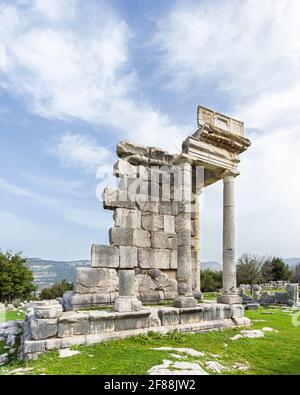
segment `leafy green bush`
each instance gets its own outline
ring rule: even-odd
[[[46,288],[45,288],[41,291],[40,298],[42,300],[51,299],[55,299],[59,297],[62,297],[65,292],[73,289],[73,284],[64,279],[59,283],[55,283],[52,287]]]
[[[26,265],[26,259],[19,253],[14,254],[10,251],[4,252],[6,253],[0,251],[0,302],[6,302],[11,303],[15,299],[23,300],[31,298],[33,294],[36,289],[36,287],[33,283],[34,278],[32,273]]]
[[[201,288],[202,292],[212,292],[216,291],[221,288],[222,288],[222,272],[220,271],[217,272],[210,269],[206,269],[206,270],[201,271]]]

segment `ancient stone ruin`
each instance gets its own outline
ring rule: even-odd
[[[103,207],[113,211],[114,225],[109,231],[110,245],[91,245],[91,268],[77,268],[74,291],[65,294],[63,300],[64,313],[57,303],[40,304],[26,319],[24,337],[24,357],[31,358],[48,349],[67,347],[73,344],[88,344],[150,331],[165,333],[176,330],[183,331],[196,331],[250,324],[243,316],[243,309],[236,285],[235,252],[234,197],[234,178],[239,175],[237,167],[240,160],[239,155],[249,147],[250,141],[244,137],[244,126],[242,122],[202,107],[198,107],[198,129],[183,142],[181,154],[171,154],[159,148],[142,146],[122,140],[117,146],[118,160],[114,167],[114,174],[119,180],[117,189],[105,188],[103,195]],[[200,227],[199,223],[200,195],[203,188],[221,180],[224,186],[223,205],[223,289],[217,303],[201,304],[200,277]],[[100,306],[104,304],[112,305],[111,311],[83,311],[91,306]],[[160,306],[161,301],[171,301],[172,306]]]

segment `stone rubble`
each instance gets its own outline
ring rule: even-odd
[[[71,350],[67,348],[65,349],[59,350],[59,358],[61,358],[72,357],[72,356],[80,354],[80,351],[76,350]]]
[[[167,347],[159,347],[155,348],[151,348],[154,350],[161,351],[174,351],[196,357],[201,357],[205,356],[205,353],[203,352],[198,351],[191,348],[185,348]]]
[[[208,369],[218,373],[222,372],[224,370],[228,370],[228,368],[227,368],[218,362],[216,361],[206,361],[205,363],[205,367]]]
[[[148,370],[147,374],[152,375],[208,375],[208,374],[200,365],[196,363],[186,362],[175,362],[168,360],[163,360],[163,364],[155,366]]]

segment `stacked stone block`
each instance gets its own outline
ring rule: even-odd
[[[151,331],[163,334],[177,330],[181,332],[202,331],[225,328],[243,325],[249,325],[249,320],[243,317],[243,307],[215,304],[202,304],[192,308],[158,307],[148,307],[138,311],[124,312],[102,311],[81,311],[63,312],[58,302],[54,301],[50,303],[41,302],[26,315],[21,345],[22,359],[33,359],[45,351],[70,347],[77,345],[88,345],[140,334],[146,334]]]
[[[196,269],[196,255],[193,249],[193,224],[190,211],[184,220],[188,229],[181,229],[182,217],[180,211],[182,194],[186,194],[186,200],[190,199],[191,190],[191,165],[183,165],[186,182],[183,190],[178,193],[174,185],[178,177],[182,177],[182,172],[180,166],[176,165],[176,157],[159,148],[136,145],[122,140],[117,147],[117,153],[120,159],[114,164],[114,174],[119,180],[117,189],[105,188],[103,194],[103,207],[113,211],[114,224],[109,231],[109,239],[110,245],[92,245],[91,257],[92,263],[91,268],[77,268],[73,295],[67,294],[64,298],[66,307],[74,308],[101,303],[113,303],[119,295],[118,272],[122,270],[134,270],[135,277],[136,295],[140,300],[149,302],[175,298],[177,294],[177,286],[176,275],[178,267],[178,248],[183,252],[190,254],[191,266],[194,273]],[[181,236],[181,245],[178,247],[178,231]],[[159,275],[153,275],[153,269],[160,271]],[[188,288],[196,286],[194,280]]]

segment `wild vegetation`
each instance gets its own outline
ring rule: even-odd
[[[148,336],[140,336],[122,340],[102,343],[91,346],[79,346],[71,348],[78,350],[80,354],[65,358],[59,358],[57,351],[46,353],[36,360],[27,363],[14,360],[0,369],[0,373],[9,375],[12,370],[20,367],[31,368],[26,374],[92,374],[127,374],[131,375],[144,374],[153,366],[161,364],[164,359],[175,359],[166,351],[153,350],[154,347],[166,346],[173,347],[189,347],[205,353],[204,357],[194,357],[188,356],[184,361],[197,362],[211,374],[218,374],[205,368],[205,363],[208,359],[216,361],[227,368],[221,374],[300,374],[300,327],[293,317],[294,312],[276,309],[261,309],[257,311],[247,311],[246,315],[252,320],[252,329],[271,328],[275,331],[265,333],[264,337],[258,338],[243,338],[232,341],[232,337],[239,333],[240,329],[227,330],[218,332],[183,334],[176,333],[165,336],[154,333]],[[247,370],[239,370],[233,367],[238,363],[245,366]]]
[[[11,303],[12,301],[17,299],[21,300],[30,299],[34,294],[36,287],[33,282],[33,276],[31,271],[27,268],[26,263],[26,258],[23,257],[21,253],[13,254],[11,251],[3,252],[0,251],[0,302],[6,302]]]

